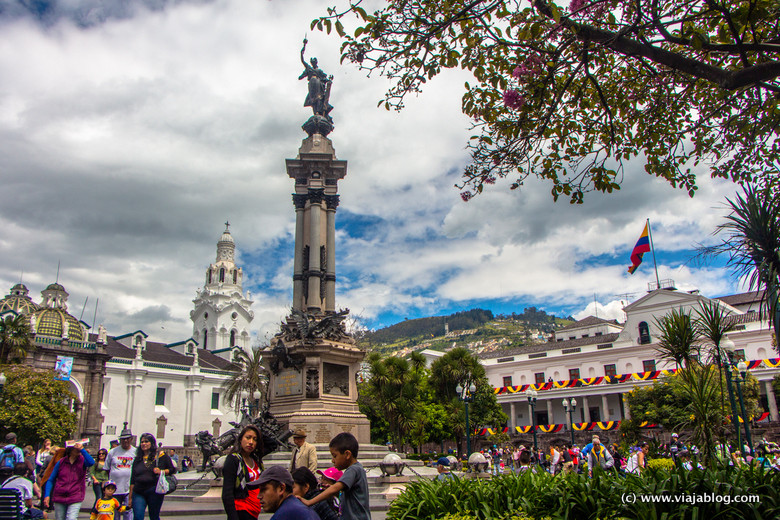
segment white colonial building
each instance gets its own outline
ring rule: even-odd
[[[577,404],[571,423],[588,423],[618,421],[631,416],[624,395],[635,387],[650,384],[656,378],[675,368],[673,363],[660,361],[656,350],[659,334],[656,321],[674,309],[689,311],[694,317],[701,304],[710,300],[695,291],[679,291],[671,287],[652,290],[624,308],[625,322],[608,321],[591,316],[556,331],[550,342],[480,355],[489,380],[495,388],[498,401],[509,418],[509,432],[520,431],[532,424],[531,409],[525,392],[530,386],[538,392],[535,410],[536,425],[570,425],[568,414],[563,404],[564,399],[576,398]],[[760,382],[761,394],[759,403],[771,421],[780,421],[771,379],[780,372],[780,361],[773,345],[773,337],[764,313],[759,313],[760,295],[755,292],[714,299],[736,324],[736,329],[727,335],[735,344],[735,355],[749,361],[750,371]]]
[[[238,421],[235,412],[223,397],[222,385],[231,375],[228,368],[235,351],[250,348],[250,325],[254,316],[249,293],[243,294],[243,271],[235,263],[235,244],[227,226],[217,244],[216,262],[208,266],[204,288],[198,291],[190,317],[193,323],[193,337],[170,344],[149,341],[146,333],[140,330],[114,337],[96,338],[97,343],[106,342],[106,353],[112,356],[106,363],[101,412],[105,418],[101,445],[106,447],[121,431],[126,421],[135,435],[148,431],[166,446],[193,446],[196,432],[206,430],[217,436],[230,426],[228,421]]]
[[[77,414],[77,430],[71,434],[78,438],[90,438],[90,444],[105,447],[119,435],[126,421],[136,436],[148,431],[166,446],[192,446],[197,432],[205,429],[216,436],[230,427],[229,422],[238,419],[232,408],[223,398],[222,385],[232,374],[228,369],[236,351],[250,348],[250,325],[253,318],[250,295],[242,290],[243,272],[235,263],[235,243],[227,228],[217,243],[217,259],[208,267],[205,286],[198,291],[190,317],[193,323],[193,337],[169,344],[153,341],[141,330],[110,337],[101,325],[95,334],[89,325],[79,320],[67,311],[68,293],[59,282],[52,283],[42,291],[40,304],[33,301],[26,286],[19,283],[0,302],[0,318],[10,315],[24,315],[29,319],[36,347],[24,362],[37,368],[67,372],[64,376],[76,398],[72,405]]]

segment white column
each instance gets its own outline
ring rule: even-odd
[[[589,400],[587,396],[583,396],[583,402],[584,422],[591,422],[590,411]]]
[[[529,402],[528,405],[528,413],[529,421],[528,425],[533,427],[534,423],[534,412],[533,408]]]
[[[601,415],[602,415],[602,421],[609,421],[610,419],[607,396],[608,395],[604,394],[601,397],[602,403],[602,407],[603,411]]]
[[[321,280],[319,275],[321,270],[320,255],[320,249],[322,245],[321,228],[322,196],[322,189],[309,190],[309,247],[310,245],[309,259],[308,298],[306,304],[306,310],[310,312],[317,312],[322,308],[320,293]]]
[[[623,419],[628,420],[632,419],[631,418],[630,408],[626,392],[625,394],[620,394],[620,398],[622,399],[624,410],[624,414]]]
[[[510,402],[510,420],[509,424],[510,428],[510,433],[515,433],[516,421],[517,417],[516,406],[514,402]]]
[[[549,424],[553,424],[555,423],[553,413],[553,404],[552,399],[547,399],[546,401],[548,416],[548,422]]]
[[[780,421],[780,415],[778,411],[775,394],[772,386],[771,381],[765,381],[765,387],[767,395],[767,398],[770,415],[770,421],[775,422]]]
[[[333,196],[327,196],[326,200],[327,204],[326,219],[327,232],[326,251],[326,277],[325,282],[326,286],[325,297],[325,311],[335,311],[335,275],[336,269],[335,246],[336,235],[335,230],[335,224],[336,206],[338,203],[338,195]]]
[[[307,197],[305,194],[293,194],[293,200],[295,205],[296,217],[295,245],[294,256],[293,296],[293,309],[303,310],[303,281],[302,277],[303,271],[303,258],[304,236],[305,223],[304,210]]]

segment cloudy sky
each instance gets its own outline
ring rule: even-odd
[[[459,111],[465,73],[453,72],[440,76],[400,114],[376,108],[388,82],[339,63],[338,40],[307,29],[311,20],[324,12],[326,4],[316,0],[213,1],[63,0],[59,2],[0,1],[0,287],[5,292],[22,278],[34,298],[57,277],[70,293],[69,310],[89,323],[103,323],[114,336],[141,328],[157,341],[177,341],[192,335],[189,312],[226,220],[230,220],[246,285],[254,297],[254,331],[261,340],[273,331],[291,303],[292,239],[294,229],[293,186],[285,172],[284,159],[295,156],[305,133],[299,128],[312,112],[302,106],[306,91],[299,56],[302,38],[308,33],[307,56],[318,56],[321,68],[335,77],[331,100],[336,128],[331,136],[339,159],[350,161],[337,216],[337,305],[350,308],[368,327],[377,328],[400,320],[480,307],[508,313],[531,306],[579,318],[594,313],[594,300],[600,317],[622,318],[621,305],[640,297],[654,278],[650,254],[634,276],[626,274],[630,252],[649,217],[658,256],[660,278],[673,278],[680,289],[698,289],[713,297],[743,290],[726,270],[716,265],[700,266],[689,262],[696,243],[707,243],[725,213],[723,203],[736,187],[701,176],[695,199],[645,174],[640,163],[629,165],[623,190],[610,196],[588,195],[584,206],[552,201],[548,185],[530,181],[518,192],[498,185],[466,204],[453,186],[467,162],[468,121]]]

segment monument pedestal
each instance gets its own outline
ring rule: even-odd
[[[337,434],[343,432],[352,433],[361,445],[370,443],[370,424],[365,415],[360,412],[357,402],[357,389],[356,380],[365,352],[354,344],[327,339],[305,340],[298,338],[285,346],[289,360],[298,361],[298,366],[284,366],[284,362],[278,363],[274,371],[274,357],[269,364],[269,410],[279,423],[292,430],[303,429],[308,433],[308,442],[327,444]],[[278,352],[284,338],[283,334],[271,342]]]

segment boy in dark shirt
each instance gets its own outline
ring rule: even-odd
[[[343,491],[343,496],[341,502],[341,512],[343,520],[371,520],[369,501],[368,485],[365,470],[357,459],[359,448],[358,440],[350,433],[344,432],[337,435],[330,441],[329,446],[334,466],[344,472],[339,480],[311,500],[301,500],[305,505],[309,506],[331,497]]]

